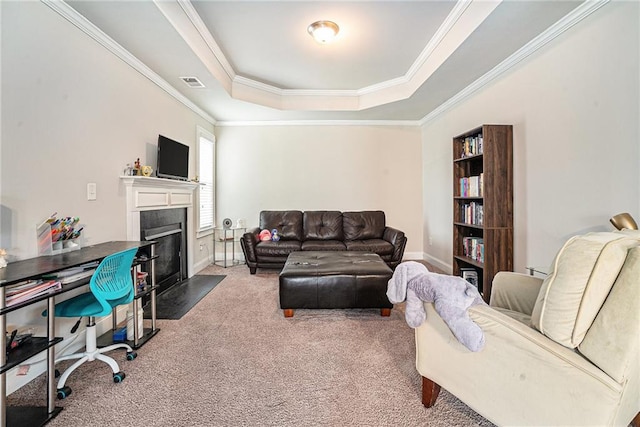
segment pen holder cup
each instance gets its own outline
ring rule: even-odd
[[[53,233],[52,227],[48,223],[44,223],[36,228],[37,237],[38,255],[40,256],[47,255],[55,255],[80,249],[83,245],[83,236],[81,233],[79,237],[73,239],[61,240],[54,242],[52,241]]]

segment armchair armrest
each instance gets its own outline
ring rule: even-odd
[[[386,227],[383,235],[383,239],[391,243],[394,247],[394,252],[393,256],[392,261],[400,262],[402,259],[407,240],[405,236],[404,232],[391,227]]]
[[[507,272],[500,272],[493,278],[490,302],[491,307],[497,307],[519,312],[524,314],[531,315],[544,279],[519,273]]]
[[[416,366],[420,375],[439,385],[485,417],[498,425],[616,425],[611,415],[618,412],[620,395],[624,387],[578,353],[547,338],[537,331],[506,315],[486,306],[474,306],[469,309],[469,316],[484,331],[486,343],[482,351],[471,352],[458,342],[435,310],[433,303],[424,303],[427,314],[425,323],[415,329],[416,343]],[[511,404],[504,405],[505,400]]]
[[[258,236],[260,229],[256,227],[256,228],[251,229],[242,235],[241,246],[243,250],[246,261],[255,263],[257,260],[256,250],[256,246],[258,242]]]

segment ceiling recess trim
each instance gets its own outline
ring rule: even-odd
[[[418,121],[379,121],[371,123],[371,121],[319,121],[311,123],[307,121],[284,121],[274,122],[252,121],[219,121],[215,126],[262,126],[271,124],[275,125],[318,124],[334,125],[359,124],[382,124],[396,125],[403,124],[409,126],[415,125],[423,127],[433,121],[443,113],[453,108],[480,90],[485,86],[540,49],[596,11],[611,1],[609,0],[587,0],[576,8],[502,62],[455,95]]]
[[[434,120],[443,113],[451,109],[480,90],[485,86],[540,49],[569,29],[609,2],[611,0],[587,0],[558,21],[489,71],[452,97],[433,110],[419,121],[420,125],[423,126]]]
[[[192,23],[198,30],[204,41],[215,56],[218,62],[230,79],[235,78],[236,74],[231,65],[226,58],[222,50],[209,32],[201,18],[190,1],[186,0],[177,0],[184,12]],[[157,0],[153,0],[156,5],[163,2]]]
[[[412,120],[284,120],[264,121],[257,120],[253,121],[217,121],[216,127],[254,126],[396,126],[419,127],[421,122]]]
[[[236,99],[281,110],[316,111],[358,111],[402,100],[409,98],[495,9],[503,0],[459,0],[440,27],[404,76],[375,84],[364,88],[349,90],[330,90],[284,89],[241,76],[233,69],[190,1],[186,0],[161,1],[155,0],[155,4],[192,50],[231,96]]]
[[[93,39],[117,57],[154,83],[174,98],[183,104],[188,108],[212,124],[216,124],[216,120],[178,91],[171,85],[114,40],[107,35],[87,19],[65,2],[56,0],[40,0],[45,4],[61,16]]]

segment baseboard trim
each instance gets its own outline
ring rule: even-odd
[[[423,253],[421,252],[405,252],[403,255],[403,260],[423,260]]]
[[[213,264],[213,260],[209,258],[206,258],[194,264],[193,267],[194,274],[196,274],[207,267]]]
[[[443,271],[448,274],[452,274],[453,270],[453,269],[452,265],[426,253],[423,253],[422,256],[423,256],[423,260],[433,265],[437,268]]]

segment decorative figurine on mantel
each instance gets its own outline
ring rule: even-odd
[[[0,268],[3,268],[7,266],[7,262],[4,257],[8,254],[7,253],[5,249],[1,249],[0,247]]]
[[[141,175],[141,171],[140,160],[138,157],[137,159],[134,163],[134,172],[133,174],[137,176]]]

